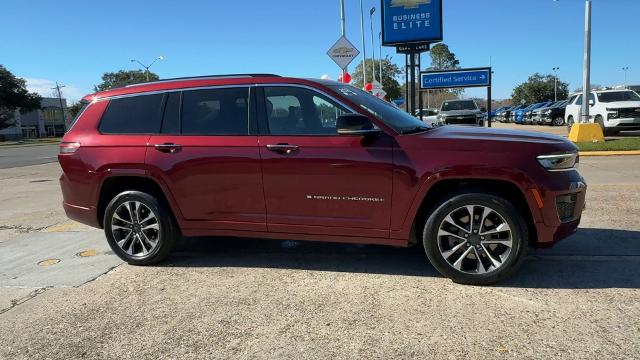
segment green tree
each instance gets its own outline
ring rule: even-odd
[[[441,70],[460,69],[460,63],[455,54],[456,53],[452,53],[447,45],[443,43],[439,43],[432,47],[430,51],[431,63],[430,70]]]
[[[27,89],[25,80],[17,77],[2,65],[0,65],[0,129],[8,128],[15,124],[15,119],[14,114],[17,109],[22,113],[26,113],[35,110],[40,109],[42,97],[35,93],[30,93]]]
[[[380,82],[379,75],[380,63],[382,63],[382,68],[383,74],[381,83],[388,99],[398,99],[402,94],[399,83],[396,79],[396,77],[402,74],[402,70],[395,64],[391,62],[391,60],[388,56],[383,59],[375,61],[375,78]],[[353,85],[359,88],[364,88],[362,60],[356,67],[352,77],[353,77]],[[367,78],[367,82],[371,82],[373,79],[373,69],[374,61],[371,59],[366,59]]]
[[[529,104],[555,100],[555,75],[544,75],[536,73],[529,77],[527,81],[514,88],[512,98],[514,104],[527,103]],[[558,80],[557,85],[557,99],[567,99],[569,86],[568,83]]]
[[[94,91],[103,91],[128,85],[147,82],[147,75],[146,71],[140,70],[121,70],[117,72],[108,72],[103,74],[102,79],[102,83],[94,87]],[[153,72],[149,72],[149,81],[154,81],[159,80],[159,76]]]

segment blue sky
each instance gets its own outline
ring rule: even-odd
[[[28,79],[30,88],[48,95],[54,81],[66,84],[65,95],[74,100],[90,91],[103,72],[138,68],[128,60],[134,58],[147,62],[162,54],[166,59],[154,65],[153,70],[162,77],[251,72],[266,72],[292,76],[315,77],[328,73],[334,80],[340,71],[325,53],[340,35],[339,0],[258,0],[104,1],[3,0],[0,28],[0,63],[19,76]],[[523,82],[533,72],[551,73],[552,67],[559,66],[561,79],[569,82],[572,90],[581,85],[584,15],[584,0],[444,0],[444,39],[465,67],[487,66],[491,60],[494,67],[494,98],[508,98],[514,85]],[[640,0],[593,0],[593,39],[592,82],[604,85],[622,84],[624,80],[623,66],[629,66],[628,83],[640,83],[640,32],[639,28]],[[346,0],[347,36],[361,50],[359,0]],[[364,0],[366,16],[366,37],[370,55],[368,8],[379,5],[379,0]],[[405,57],[394,54],[394,48],[385,48],[382,53],[391,55],[401,65]],[[466,92],[467,96],[483,95],[484,91],[473,89]],[[378,33],[381,19],[376,15],[373,32]]]

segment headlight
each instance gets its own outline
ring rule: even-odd
[[[615,111],[608,114],[608,119],[615,119],[619,118],[619,112]]]
[[[537,157],[537,161],[546,169],[550,171],[555,171],[568,170],[576,168],[578,164],[579,159],[578,154],[574,152],[574,153],[559,154],[551,155],[542,155]]]
[[[553,111],[549,110],[546,110],[542,112],[545,114],[549,114]]]

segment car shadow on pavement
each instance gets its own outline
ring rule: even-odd
[[[372,245],[343,244],[301,241],[285,241],[239,238],[185,238],[173,256],[161,265],[168,267],[237,267],[287,269],[411,276],[441,277],[428,262],[420,245],[410,248],[400,248]],[[511,277],[496,286],[509,287],[575,289],[622,288],[640,288],[640,231],[586,228],[550,249],[532,250],[520,270]]]

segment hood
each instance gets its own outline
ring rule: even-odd
[[[640,107],[640,101],[624,101],[622,102],[602,103],[603,106],[607,108],[619,109],[622,108],[631,108]]]
[[[555,135],[538,132],[477,127],[449,126],[443,126],[426,132],[401,137],[406,139],[409,147],[418,147],[424,149],[438,149],[447,148],[452,150],[467,151],[479,151],[513,155],[522,152],[534,152],[539,154],[577,151],[577,147],[565,138]]]
[[[475,110],[462,110],[446,111],[442,111],[441,110],[440,115],[445,116],[455,116],[472,115],[479,114],[482,112],[478,109]]]

